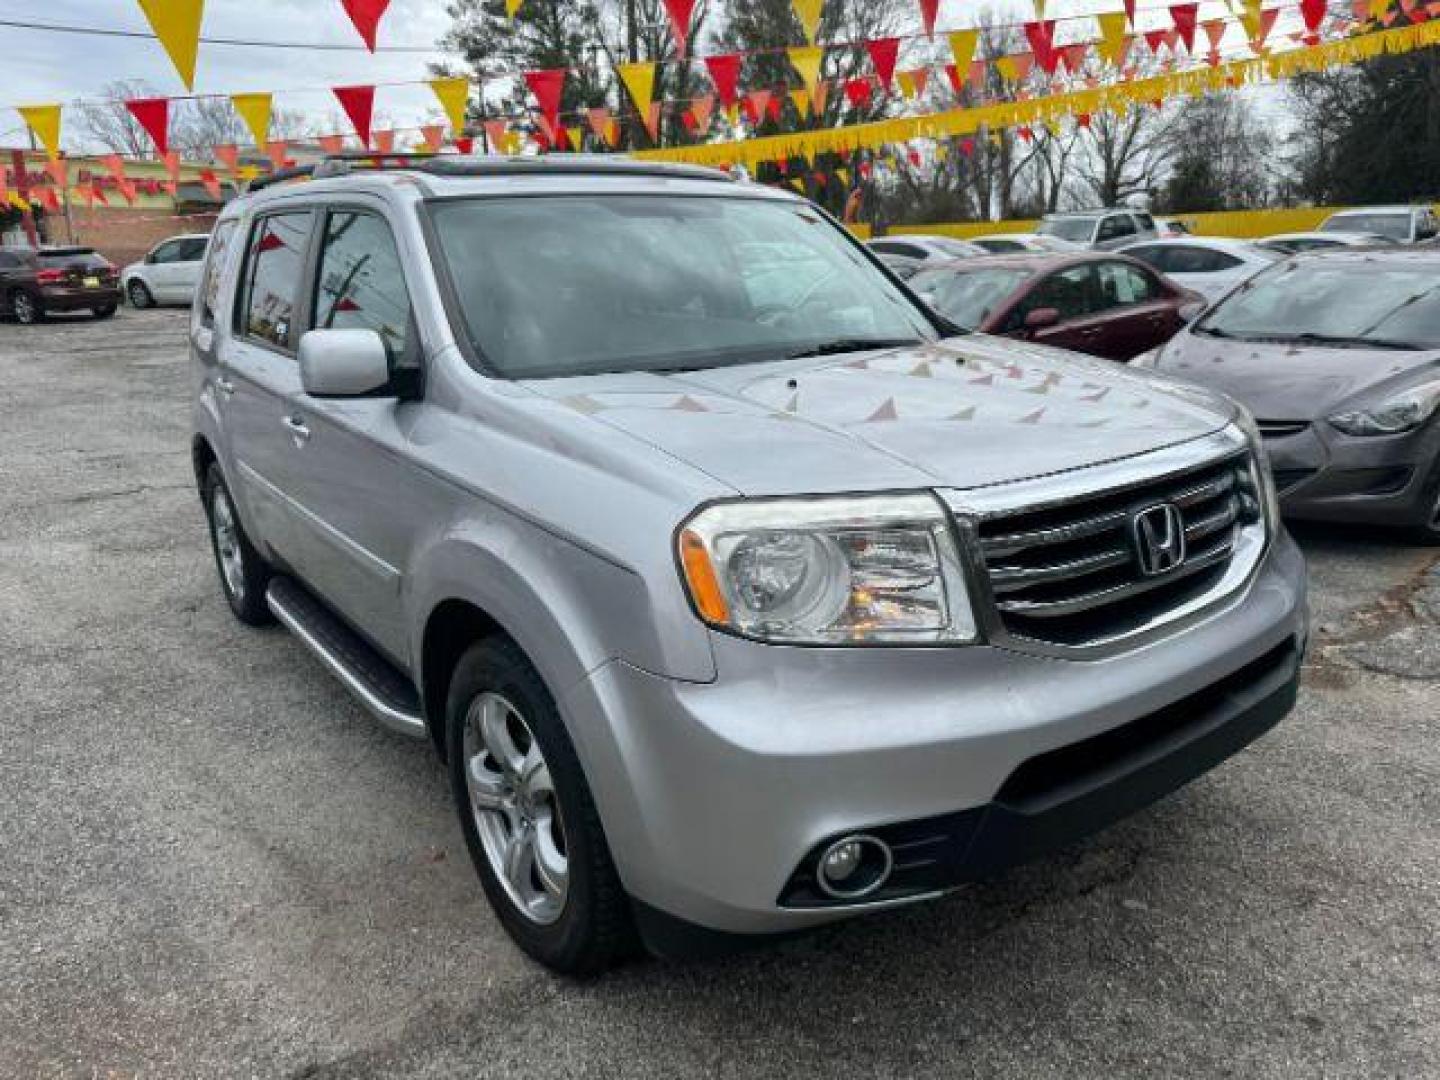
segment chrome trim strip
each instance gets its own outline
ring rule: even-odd
[[[1006,612],[1036,618],[1060,617],[1081,613],[1096,607],[1137,596],[1174,582],[1211,567],[1230,555],[1230,545],[1225,544],[1201,555],[1191,557],[1163,576],[1143,578],[1120,585],[1055,601],[1032,601],[1016,600],[998,601],[997,606]]]
[[[281,623],[303,643],[362,705],[387,728],[401,734],[417,738],[425,738],[428,733],[422,716],[398,710],[379,699],[359,677],[355,675],[343,661],[332,653],[310,633],[303,621],[283,604],[272,591],[267,590],[266,599],[267,605]]]

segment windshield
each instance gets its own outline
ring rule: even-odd
[[[934,325],[842,232],[806,205],[752,198],[627,195],[442,200],[431,204],[436,234],[455,286],[465,331],[487,365],[508,378],[530,378],[648,370],[687,370],[776,359],[845,342],[857,350],[869,343],[911,342],[936,337]]]
[[[1090,240],[1094,230],[1096,219],[1084,217],[1051,218],[1042,221],[1037,230],[1040,235],[1054,236],[1071,242],[1084,243]]]
[[[945,237],[936,237],[928,241],[929,245],[936,250],[945,254],[955,257],[967,257],[977,254],[977,246],[970,243],[956,240]]]
[[[911,287],[923,299],[947,318],[966,329],[974,330],[1025,281],[1033,275],[1033,270],[998,267],[972,271],[941,269],[922,272],[911,279]]]
[[[99,254],[92,251],[79,251],[47,252],[41,251],[38,256],[38,263],[42,268],[59,269],[107,269],[111,264]]]
[[[1410,215],[1406,213],[1357,213],[1332,216],[1321,225],[1321,232],[1363,233],[1376,235],[1396,240],[1408,240],[1410,233]]]
[[[1197,333],[1259,341],[1293,341],[1422,349],[1440,348],[1440,273],[1433,267],[1377,263],[1373,261],[1325,261],[1330,257],[1320,256],[1311,261],[1291,261],[1266,270],[1223,300],[1195,326]]]

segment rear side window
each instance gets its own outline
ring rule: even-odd
[[[186,239],[180,242],[179,262],[197,262],[204,258],[207,245],[207,239],[200,237]]]
[[[109,268],[111,264],[104,257],[93,251],[86,252],[40,253],[38,263],[41,268],[52,269],[67,269],[96,270]]]
[[[1135,213],[1134,218],[1140,230],[1145,231],[1155,231],[1155,222],[1152,216],[1147,213]]]
[[[1158,293],[1158,286],[1145,272],[1134,266],[1121,263],[1103,263],[1098,269],[1104,308],[1140,303],[1154,298]]]
[[[220,223],[216,228],[210,245],[211,256],[205,270],[205,275],[200,291],[202,299],[201,319],[202,325],[214,327],[215,323],[215,316],[225,258],[238,223],[232,219]]]
[[[1175,250],[1169,247],[1161,245],[1148,245],[1137,247],[1130,247],[1125,249],[1125,254],[1141,261],[1162,272],[1174,272],[1177,268],[1171,264]]]
[[[1106,218],[1102,223],[1097,239],[1103,241],[1134,234],[1135,228],[1128,214],[1116,214]]]
[[[328,214],[314,306],[314,326],[319,329],[369,329],[381,335],[392,359],[405,354],[410,335],[411,309],[399,253],[390,227],[382,218],[367,212],[344,210]]]
[[[252,230],[247,256],[244,282],[245,286],[239,310],[242,334],[290,352],[296,338],[294,324],[312,217],[309,211],[272,214],[257,220]]]
[[[150,261],[154,264],[167,264],[182,261],[183,242],[179,240],[173,240],[163,243],[152,251]]]

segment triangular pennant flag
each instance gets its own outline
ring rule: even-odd
[[[896,76],[898,82],[902,93],[906,98],[914,99],[917,95],[917,91],[915,79],[915,73],[912,71],[899,71]]]
[[[505,12],[508,18],[513,19],[523,5],[524,0],[504,0]]]
[[[953,60],[956,67],[960,70],[968,73],[969,67],[974,58],[979,35],[979,31],[974,29],[951,32],[948,36]]]
[[[429,85],[442,107],[453,131],[457,133],[463,132],[466,126],[469,94],[469,81],[464,78],[443,78],[429,81]]]
[[[288,143],[284,140],[272,140],[267,142],[264,149],[273,169],[278,170],[286,167],[287,163]]]
[[[738,81],[742,59],[739,54],[725,54],[705,57],[705,62],[722,104],[728,107],[734,105],[738,100]]]
[[[664,6],[670,21],[671,28],[676,44],[677,54],[682,57],[686,54],[688,46],[688,36],[691,19],[696,0],[664,0]]]
[[[501,154],[507,152],[509,140],[507,122],[500,119],[484,121],[483,126],[489,151],[495,154]]]
[[[952,91],[957,98],[963,94],[964,88],[964,83],[958,67],[954,64],[949,64],[945,66],[944,71],[950,84]]]
[[[715,100],[714,95],[707,94],[697,97],[692,101],[691,112],[695,119],[697,132],[702,136],[709,132],[713,115]]]
[[[1312,33],[1317,32],[1323,22],[1327,9],[1327,0],[1300,0],[1300,10],[1305,27]]]
[[[592,131],[596,138],[609,143],[608,135],[611,118],[609,109],[603,106],[590,108],[586,114]]]
[[[52,159],[58,157],[59,151],[61,124],[61,105],[49,105],[21,106],[17,110],[26,124]]]
[[[318,136],[317,141],[324,152],[330,155],[334,155],[342,153],[344,149],[344,136],[336,134]]]
[[[581,152],[583,148],[583,129],[579,126],[568,126],[563,129],[568,147],[573,152]]]
[[[1252,36],[1251,41],[1252,46],[1256,52],[1263,51],[1267,39],[1279,15],[1279,8],[1262,9],[1259,13],[1258,25],[1256,31]]]
[[[524,76],[527,86],[536,99],[543,117],[553,126],[557,123],[567,70],[562,68],[525,72]]]
[[[1046,74],[1053,74],[1058,64],[1058,56],[1053,46],[1054,21],[1035,21],[1024,23],[1024,30],[1035,60]]]
[[[128,204],[133,206],[137,197],[137,189],[135,184],[131,181],[127,179],[121,181],[118,185],[119,191]]]
[[[125,167],[124,162],[120,155],[112,153],[104,156],[101,161],[117,184],[125,178]]]
[[[396,134],[393,129],[373,131],[373,148],[380,153],[390,153],[394,152]]]
[[[368,148],[370,144],[375,88],[372,84],[356,86],[334,87],[332,91],[355,130],[363,146]]]
[[[453,145],[460,154],[464,155],[468,155],[472,154],[474,141],[472,137],[454,138]]]
[[[1144,32],[1143,36],[1148,48],[1153,54],[1158,53],[1165,43],[1167,35],[1166,30],[1152,30]]]
[[[1194,51],[1194,39],[1198,9],[1198,3],[1173,4],[1169,8],[1170,15],[1180,39],[1184,44],[1188,53]]]
[[[426,149],[432,153],[440,152],[444,144],[445,126],[439,124],[421,125],[420,133]]]
[[[900,42],[898,38],[890,37],[871,40],[865,43],[870,59],[882,87],[888,89],[892,84],[898,59]]]
[[[69,177],[67,164],[64,159],[56,158],[47,161],[46,170],[55,186],[62,191],[69,187]]]
[[[792,7],[808,42],[814,45],[819,29],[825,0],[791,0]]]
[[[997,56],[993,62],[995,69],[1006,82],[1016,82],[1020,78],[1016,57],[1012,55]]]
[[[844,84],[844,93],[852,108],[859,109],[868,104],[871,98],[871,84],[868,78],[861,77],[847,80]]]
[[[124,102],[126,108],[151,138],[160,154],[164,155],[168,148],[169,100],[165,98],[131,100]]]
[[[1098,51],[1103,61],[1113,67],[1121,66],[1127,42],[1127,16],[1122,12],[1100,13],[1097,17],[1101,35]]]
[[[1123,0],[1124,11],[1127,21],[1133,30],[1135,26],[1136,4],[1136,0]]]
[[[749,92],[744,99],[744,103],[753,124],[758,125],[762,123],[768,111],[772,95],[769,89],[757,89]]]
[[[272,95],[268,93],[245,93],[231,96],[232,105],[252,135],[255,146],[263,146],[268,141],[272,112]]]
[[[204,0],[139,0],[139,4],[155,35],[165,49],[186,88],[193,89],[199,38],[203,16]]]
[[[797,116],[803,119],[809,113],[811,100],[809,92],[803,89],[795,89],[789,92],[789,98],[795,109]]]
[[[212,170],[206,169],[201,171],[200,178],[202,184],[212,199],[218,202],[222,200],[222,190],[216,174]]]
[[[648,118],[649,108],[652,102],[656,69],[656,63],[648,61],[634,63],[618,64],[615,69],[642,118]]]
[[[920,8],[923,29],[926,36],[933,40],[939,5],[939,0],[917,0]]]
[[[789,60],[801,77],[806,88],[812,88],[819,83],[825,48],[821,46],[801,46],[787,49]]]
[[[651,102],[646,109],[642,117],[645,128],[652,141],[658,144],[660,139],[660,125],[662,114],[662,102]]]
[[[341,0],[342,6],[359,32],[368,49],[373,53],[376,48],[376,37],[379,22],[389,5],[390,0]]]
[[[168,178],[174,180],[178,179],[180,168],[180,158],[179,151],[166,151],[163,155],[162,154]]]
[[[1080,42],[1064,46],[1058,50],[1063,58],[1066,68],[1073,74],[1078,73],[1084,65],[1090,44],[1089,42]]]

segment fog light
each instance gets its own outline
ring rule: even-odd
[[[834,842],[823,851],[819,860],[816,876],[821,890],[834,899],[853,900],[869,895],[879,889],[889,877],[893,863],[892,855],[887,845],[874,837],[858,835],[843,838]]]

